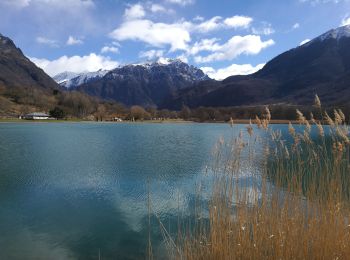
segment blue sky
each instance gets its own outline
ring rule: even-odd
[[[313,38],[331,29],[350,22],[350,0],[283,0],[278,1],[266,0],[155,0],[151,1],[89,0],[0,0],[0,33],[13,39],[25,54],[52,76],[63,71],[81,72],[102,69],[110,69],[123,64],[143,62],[149,60],[163,60],[167,58],[179,58],[202,69],[212,77],[220,79],[230,75],[251,73],[260,68],[273,57],[300,44],[304,40]]]

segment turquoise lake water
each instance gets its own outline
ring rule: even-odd
[[[211,158],[211,152],[219,137],[232,134],[232,129],[226,124],[129,124],[65,123],[5,123],[0,125],[0,259],[98,259],[99,253],[102,259],[144,259],[147,247],[148,231],[148,215],[147,198],[150,193],[154,212],[164,221],[177,214],[179,206],[186,211],[190,212],[196,186]],[[159,234],[159,226],[155,225],[152,229],[152,235],[155,251],[162,240]]]
[[[0,130],[0,259],[100,259],[140,259],[145,259],[149,231],[148,218],[148,194],[152,203],[152,214],[157,215],[171,232],[177,227],[171,222],[179,216],[179,208],[185,217],[191,217],[194,207],[196,188],[203,180],[207,166],[211,163],[213,147],[221,136],[227,139],[232,138],[233,132],[245,131],[245,126],[237,125],[232,129],[226,124],[160,124],[60,123],[2,123]],[[164,249],[158,221],[152,221],[151,234],[154,253],[160,259],[164,257]],[[286,132],[288,125],[273,126]]]

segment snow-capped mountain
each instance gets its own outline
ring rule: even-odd
[[[129,105],[158,106],[163,103],[165,98],[173,94],[178,90],[188,88],[201,81],[205,80],[209,80],[208,76],[201,70],[185,63],[180,60],[172,60],[168,59],[159,61],[125,65],[112,70],[101,78],[79,85],[73,89],[75,89],[86,92],[86,93],[106,99],[111,99]]]
[[[78,74],[80,73],[69,72],[65,71],[67,72],[63,72],[58,74],[53,77],[54,80],[59,84],[63,86],[65,86],[66,83],[70,80],[80,75]]]
[[[350,37],[350,25],[346,25],[335,29],[332,29],[329,31],[314,39],[314,41],[318,40],[323,41],[327,39],[334,39],[339,40],[344,37]]]
[[[75,73],[73,72],[64,72],[57,75],[53,77],[53,78],[56,82],[62,86],[66,87],[67,89],[74,88],[80,85],[99,79],[106,75],[109,71],[107,70],[98,70],[100,71],[92,72]]]
[[[332,39],[337,41],[338,43],[341,39],[346,38],[350,38],[350,25],[347,25],[332,29],[321,35],[309,41],[307,41],[303,44],[299,46],[302,47],[306,47],[316,42],[323,42],[327,40],[331,40]]]
[[[200,81],[209,79],[207,75],[200,69],[186,63],[185,63],[178,59],[163,59],[153,62],[149,62],[130,64],[123,66],[121,66],[112,71],[111,75],[107,75],[110,77],[114,77],[123,76],[124,72],[127,71],[137,70],[137,69],[141,68],[150,72],[151,73],[155,73],[158,71],[163,71],[172,74],[181,75],[185,80],[193,82]]]
[[[185,104],[191,107],[206,106],[214,107],[248,105],[278,103],[287,103],[307,105],[312,104],[315,94],[318,94],[324,105],[332,105],[336,104],[349,105],[350,103],[350,26],[346,25],[329,31],[315,38],[309,42],[301,46],[294,48],[279,55],[267,63],[261,70],[251,75],[243,76],[231,76],[221,82],[200,83],[194,88],[182,90],[177,94],[173,100],[168,100],[167,104],[168,108],[178,109]]]

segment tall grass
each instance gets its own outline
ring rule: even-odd
[[[273,131],[269,124],[271,117],[267,107],[263,118],[256,118],[257,125],[248,125],[246,130],[228,142],[221,140],[218,144],[213,170],[214,180],[208,205],[200,206],[200,210],[207,207],[208,212],[204,212],[205,218],[196,217],[195,227],[179,233],[173,247],[169,251],[170,257],[176,259],[350,259],[350,152],[349,129],[345,122],[346,118],[341,110],[335,110],[332,117],[322,110],[321,103],[316,95],[315,104],[323,118],[316,121],[311,114],[311,122],[298,110],[297,113],[300,126],[289,125],[289,141],[278,131]],[[250,175],[242,182],[242,176],[247,174],[247,168]],[[330,125],[324,129],[324,121]],[[316,129],[317,135],[311,134]]]

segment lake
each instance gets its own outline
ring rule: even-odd
[[[161,258],[164,254],[158,221],[152,221],[151,233],[148,223],[148,196],[152,202],[152,214],[163,221],[171,233],[176,227],[172,221],[176,219],[181,208],[182,215],[191,216],[194,206],[196,187],[205,180],[205,172],[211,160],[213,147],[221,136],[229,139],[233,134],[245,129],[245,125],[236,125],[233,129],[227,124],[140,124],[122,123],[118,124],[106,123],[1,123],[0,131],[0,259],[99,259],[144,259],[146,254],[148,235],[151,234],[154,251]],[[273,126],[287,132],[287,125]]]
[[[169,218],[178,212],[180,197],[183,209],[190,207],[196,185],[210,159],[213,146],[220,136],[230,134],[232,130],[225,124],[129,124],[89,123],[2,123],[0,130],[0,259],[98,259],[99,253],[103,259],[135,259],[144,258],[147,247],[148,231],[148,209],[147,198],[150,193],[154,211],[163,219]],[[162,239],[157,234],[160,226],[154,226],[155,245]]]

